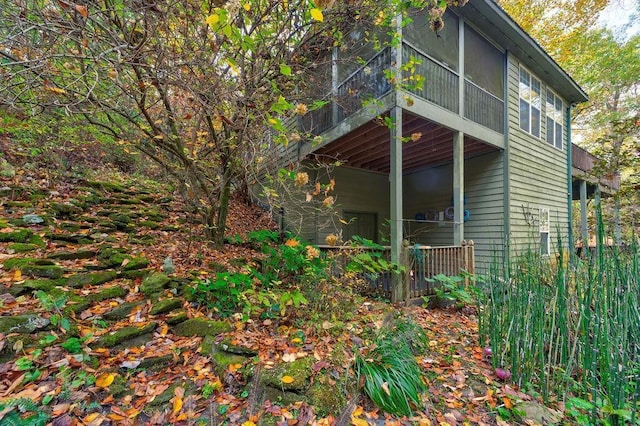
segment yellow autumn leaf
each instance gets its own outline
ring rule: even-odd
[[[182,409],[183,403],[182,398],[175,396],[173,399],[173,413],[176,414]]]
[[[286,375],[281,378],[282,383],[289,384],[294,382],[296,380],[293,377]]]
[[[353,417],[352,415],[351,420],[351,424],[355,426],[369,426],[369,424],[366,420],[359,418]]]
[[[220,19],[218,14],[213,14],[206,18],[206,23],[210,25],[214,25],[218,23]]]
[[[114,374],[109,373],[105,373],[101,375],[96,379],[96,386],[103,388],[109,387],[113,382],[115,377]]]
[[[323,22],[323,14],[321,10],[317,8],[314,8],[310,11],[312,19],[319,22]]]
[[[245,3],[244,2],[243,7],[246,11],[250,11],[251,7],[250,3]]]
[[[85,417],[84,419],[83,417],[83,422],[86,424],[90,423],[97,419],[100,414],[99,412],[93,412]]]
[[[20,281],[22,277],[22,273],[21,270],[15,270],[13,276],[13,281]]]
[[[246,422],[242,423],[242,426],[256,426],[256,424],[252,421],[244,421]]]

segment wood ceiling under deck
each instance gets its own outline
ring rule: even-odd
[[[325,156],[334,160],[339,160],[349,166],[387,174],[390,172],[390,129],[378,120],[373,120],[315,152],[318,156]],[[408,141],[403,144],[403,173],[410,173],[418,170],[449,163],[453,161],[453,131],[410,113],[403,112],[403,134],[404,138],[410,138],[412,134],[421,133],[421,137],[416,141]],[[465,136],[464,141],[464,158],[469,158],[497,150],[497,148],[469,137]]]

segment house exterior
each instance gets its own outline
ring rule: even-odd
[[[557,63],[492,0],[471,0],[465,7],[447,9],[444,29],[437,34],[429,28],[427,13],[416,13],[411,24],[399,29],[402,43],[379,50],[362,48],[358,65],[345,59],[344,49],[334,49],[327,105],[298,119],[297,127],[310,137],[281,149],[280,157],[287,162],[303,161],[310,155],[340,160],[344,165],[334,170],[336,207],[346,222],[321,226],[317,217],[306,217],[300,234],[315,244],[323,244],[328,234],[341,234],[344,241],[356,234],[390,246],[392,260],[399,260],[403,240],[424,246],[459,246],[466,240],[474,240],[476,269],[486,268],[496,254],[503,255],[507,249],[516,253],[530,247],[552,256],[559,236],[566,246],[570,241],[572,186],[570,112],[574,105],[588,100],[587,95]],[[356,28],[349,36],[356,47],[365,31]],[[404,83],[399,87],[389,84],[389,73]]]

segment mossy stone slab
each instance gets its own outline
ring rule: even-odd
[[[278,405],[284,407],[301,402],[305,402],[307,398],[304,395],[293,392],[288,391],[267,386],[263,391],[264,392],[263,397],[264,401],[268,400],[273,404]]]
[[[98,272],[86,274],[79,274],[73,275],[68,277],[66,284],[68,286],[76,288],[77,287],[82,287],[92,285],[98,285],[106,283],[115,280],[117,277],[117,272],[113,271],[106,271],[102,272]]]
[[[16,253],[24,253],[37,250],[40,246],[36,244],[26,243],[11,243],[7,245],[7,249],[8,251],[12,251]]]
[[[33,235],[33,232],[27,229],[21,229],[16,231],[8,232],[4,232],[0,233],[0,242],[6,242],[27,243]]]
[[[316,413],[323,417],[333,414],[338,414],[347,405],[347,400],[343,385],[339,381],[336,385],[335,380],[325,373],[315,377],[313,383],[306,393],[310,404],[314,406]]]
[[[150,315],[155,315],[164,314],[180,308],[182,307],[183,300],[176,298],[172,298],[170,299],[166,299],[157,301],[153,306],[150,311]]]
[[[92,302],[97,302],[109,299],[116,298],[120,298],[126,296],[127,292],[125,288],[118,286],[108,288],[104,289],[97,293],[92,294],[87,296],[87,299]]]
[[[26,265],[20,268],[23,275],[45,278],[56,279],[63,277],[64,271],[60,266],[53,265]]]
[[[93,250],[79,250],[77,251],[66,251],[54,253],[47,255],[47,258],[51,259],[64,260],[71,260],[88,259],[92,258],[96,256],[97,252]]]
[[[176,325],[185,321],[188,320],[188,316],[186,312],[184,311],[179,311],[167,318],[165,320],[166,324],[171,326]]]
[[[21,315],[9,317],[0,317],[0,333],[16,333],[29,334],[47,327],[50,323],[49,319],[33,314],[24,314],[26,315]]]
[[[214,366],[214,370],[219,377],[223,377],[228,370],[230,365],[244,364],[249,358],[241,355],[233,354],[222,351],[215,349],[211,355],[212,361]]]
[[[142,269],[146,268],[149,264],[149,260],[143,257],[134,257],[130,259],[129,260],[122,268],[125,271],[130,271]]]
[[[222,321],[209,320],[200,318],[191,318],[174,326],[174,331],[177,335],[186,337],[191,336],[198,336],[202,337],[210,335],[218,335],[232,330],[232,326],[226,322]]]
[[[109,348],[114,347],[129,340],[142,335],[153,332],[157,326],[157,323],[153,322],[141,327],[130,326],[120,329],[113,333],[102,336],[94,343],[90,346],[95,347],[104,347]]]
[[[62,281],[50,279],[31,279],[23,282],[22,285],[25,289],[32,290],[41,290],[46,292],[50,291],[57,286],[61,285]]]
[[[74,204],[70,203],[52,203],[48,206],[50,210],[55,217],[68,218],[83,212],[82,208]]]
[[[247,347],[233,344],[230,339],[225,338],[218,345],[220,349],[226,352],[235,354],[240,355],[252,357],[257,355],[258,351]]]
[[[118,306],[112,310],[103,314],[102,318],[109,321],[116,321],[121,320],[129,316],[134,309],[139,306],[144,302],[126,302],[128,303],[123,303]]]
[[[143,281],[140,287],[140,291],[145,295],[149,295],[160,292],[167,288],[171,280],[168,276],[163,273],[157,272],[146,277]]]
[[[289,363],[283,362],[277,365],[271,370],[263,369],[259,380],[261,384],[268,385],[277,388],[281,388],[285,390],[298,391],[302,391],[308,388],[310,384],[310,378],[312,374],[313,357],[304,357]],[[284,376],[290,376],[294,380],[290,383],[285,383],[281,381]]]

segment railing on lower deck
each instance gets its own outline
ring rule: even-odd
[[[404,298],[415,298],[423,296],[429,296],[435,294],[435,283],[428,281],[435,276],[441,274],[448,276],[456,276],[464,272],[471,274],[475,273],[474,247],[472,242],[459,246],[434,247],[418,245],[406,247],[402,257],[405,261],[405,268],[407,272],[404,276],[405,286],[409,290]],[[323,251],[330,254],[331,261],[331,275],[339,277],[344,274],[350,261],[350,256],[369,251],[377,250],[371,247],[359,246],[354,247],[318,246]],[[359,274],[359,278],[364,279],[367,283],[370,290],[390,298],[393,292],[393,272],[379,273],[366,272]],[[382,251],[382,256],[385,260],[390,261],[390,247],[386,246]]]

